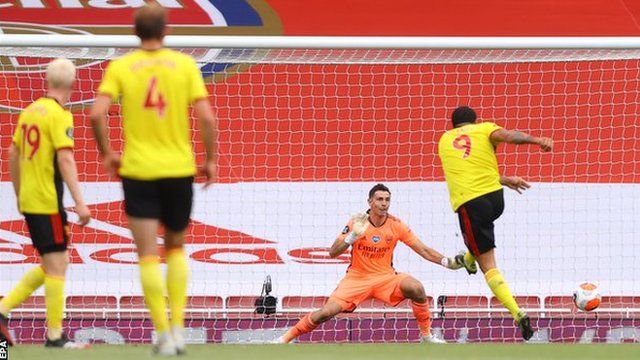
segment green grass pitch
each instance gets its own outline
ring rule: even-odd
[[[295,344],[291,345],[190,345],[187,354],[178,358],[182,360],[199,359],[215,360],[230,359],[259,359],[296,360],[319,359],[325,360],[350,359],[375,360],[426,359],[430,360],[451,359],[479,360],[534,359],[548,360],[557,359],[574,359],[578,360],[595,359],[615,360],[630,359],[640,359],[640,344],[465,344],[431,345],[417,344]],[[98,360],[159,359],[150,353],[151,347],[147,345],[129,345],[121,346],[97,345],[88,350],[76,351],[46,349],[42,346],[28,345],[9,348],[9,360],[71,360],[75,359]]]

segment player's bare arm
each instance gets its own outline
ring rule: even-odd
[[[206,188],[215,181],[217,170],[217,123],[208,99],[204,98],[196,101],[193,105],[198,120],[200,133],[205,147],[206,159],[203,171],[207,178],[204,188]]]
[[[433,263],[441,265],[449,269],[456,270],[462,267],[456,262],[454,257],[447,257],[443,255],[434,249],[427,246],[420,241],[416,241],[410,246],[412,250],[425,259]]]
[[[57,162],[63,179],[70,191],[70,193],[75,204],[76,212],[79,218],[80,225],[84,226],[90,222],[91,215],[89,210],[83,199],[78,180],[77,168],[72,149],[61,149],[56,152]]]
[[[499,129],[491,134],[490,138],[493,144],[496,145],[503,142],[511,144],[532,144],[539,145],[542,150],[546,152],[551,151],[553,144],[553,140],[549,138],[543,137],[535,137],[523,132],[514,130]]]
[[[330,258],[335,258],[339,256],[345,252],[351,245],[347,243],[340,236],[335,239],[335,240],[330,249],[329,254]]]
[[[13,186],[16,197],[18,200],[20,189],[20,177],[19,154],[19,149],[12,143],[9,149],[9,166],[10,176]],[[17,199],[18,209],[19,209],[19,202]]]
[[[99,151],[103,157],[105,167],[108,173],[113,176],[117,175],[117,171],[120,166],[120,158],[113,150],[108,139],[107,118],[108,111],[112,101],[108,95],[100,94],[96,98],[91,110],[90,116],[93,132]]]

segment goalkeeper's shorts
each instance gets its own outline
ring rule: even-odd
[[[477,256],[495,248],[494,226],[493,222],[500,217],[504,209],[504,204],[503,191],[502,189],[471,200],[460,206],[457,210],[459,221],[465,244],[471,253],[475,256]]]
[[[330,299],[342,305],[343,312],[352,312],[362,302],[370,298],[375,298],[391,306],[395,306],[402,302],[405,298],[400,289],[400,282],[410,275],[402,273],[393,273],[381,275],[369,276],[363,276],[348,273],[340,282],[337,287],[331,295]]]

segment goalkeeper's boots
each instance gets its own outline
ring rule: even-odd
[[[184,334],[184,329],[179,327],[173,327],[171,331],[173,339],[176,349],[178,355],[183,355],[187,352],[185,350],[186,348]]]
[[[0,342],[2,342],[6,340],[8,345],[11,346],[14,344],[11,334],[9,333],[8,322],[8,318],[2,314],[0,314]]]
[[[158,338],[156,343],[153,348],[153,354],[160,356],[174,356],[178,354],[176,346],[171,333],[172,332],[166,331],[161,334]]]
[[[73,350],[78,350],[91,348],[89,344],[84,344],[76,342],[69,340],[64,333],[59,339],[53,340],[47,339],[45,343],[45,347],[55,348],[59,348]]]
[[[421,337],[421,341],[422,343],[435,344],[444,344],[448,343],[444,340],[439,338],[432,334],[428,334],[430,335],[423,336]]]
[[[521,331],[524,340],[528,340],[534,335],[534,331],[530,323],[530,319],[528,315],[524,314],[520,314],[522,315],[519,315],[519,319],[516,321]]]
[[[477,273],[477,265],[475,261],[471,263],[467,263],[464,259],[465,252],[463,250],[462,252],[455,256],[454,258],[457,264],[458,264],[465,268],[469,275],[472,275]]]

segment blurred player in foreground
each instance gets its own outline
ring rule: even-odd
[[[334,258],[340,256],[351,246],[351,262],[345,276],[322,308],[305,316],[292,328],[276,341],[276,343],[288,343],[303,334],[310,332],[343,311],[351,312],[362,302],[370,298],[375,298],[395,307],[405,299],[410,299],[412,309],[419,326],[422,341],[426,343],[446,343],[431,334],[431,319],[428,300],[423,285],[416,279],[407,274],[396,272],[392,266],[393,253],[398,241],[404,243],[425,259],[453,270],[461,268],[454,258],[448,258],[422,243],[414,233],[399,219],[388,213],[391,200],[391,192],[384,184],[377,184],[369,192],[368,203],[370,207],[366,214],[358,214],[351,219],[335,240],[330,250],[330,256]]]
[[[6,339],[10,345],[13,341],[9,333],[7,317],[10,311],[18,306],[44,283],[47,321],[46,347],[72,349],[86,347],[69,340],[62,330],[65,276],[69,259],[67,248],[69,237],[67,218],[63,205],[63,180],[67,185],[75,204],[75,209],[81,225],[86,225],[90,219],[90,212],[84,202],[78,181],[76,164],[74,158],[73,115],[63,107],[69,101],[75,81],[75,65],[67,59],[56,59],[49,64],[46,71],[47,94],[27,107],[21,112],[9,151],[9,163],[11,179],[18,201],[18,209],[24,215],[33,244],[40,254],[41,264],[27,272],[15,287],[0,302],[0,341]]]
[[[500,217],[504,209],[503,185],[520,193],[531,187],[526,181],[516,176],[500,176],[495,150],[500,143],[539,145],[545,153],[552,149],[553,143],[551,139],[534,137],[518,131],[506,130],[491,122],[476,123],[476,112],[467,106],[457,107],[452,116],[453,129],[443,134],[439,142],[439,153],[449,191],[453,211],[457,212],[461,229],[468,252],[455,258],[471,274],[477,273],[476,260],[484,274],[486,282],[494,294],[509,311],[521,330],[523,339],[529,340],[534,334],[528,315],[521,310],[512,295],[508,285],[496,266],[495,255],[494,221]]]
[[[135,12],[135,31],[141,42],[140,48],[111,62],[106,71],[91,113],[94,135],[108,173],[121,176],[124,193],[125,211],[137,247],[142,288],[158,338],[154,351],[157,355],[170,356],[183,353],[185,349],[184,330],[184,318],[189,270],[183,247],[185,232],[188,226],[192,205],[194,176],[196,172],[195,160],[192,148],[189,109],[193,105],[206,152],[205,173],[207,177],[206,187],[214,181],[216,170],[216,126],[201,72],[191,57],[163,47],[163,40],[166,33],[167,13],[159,5],[148,5]],[[107,113],[111,102],[121,101],[125,144],[122,159],[110,146],[106,125]],[[156,241],[160,223],[164,226],[167,271],[166,280],[171,319],[166,315],[165,285],[160,266],[159,250]]]

